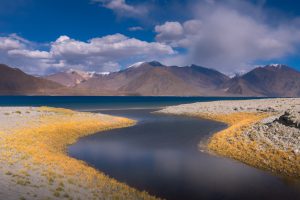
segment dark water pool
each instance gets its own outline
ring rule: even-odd
[[[115,115],[124,116],[138,120],[138,125],[131,127],[112,130],[100,133],[80,139],[77,143],[68,148],[69,155],[75,158],[85,161],[110,176],[133,187],[147,191],[151,194],[160,197],[172,200],[207,199],[211,200],[220,199],[232,199],[236,200],[251,199],[300,199],[300,191],[299,187],[292,183],[281,179],[263,171],[259,170],[229,159],[213,156],[198,150],[198,145],[201,140],[208,137],[208,135],[221,129],[226,128],[224,124],[218,123],[211,121],[185,117],[180,117],[152,114],[153,110],[145,109],[137,110],[109,110],[104,113]]]

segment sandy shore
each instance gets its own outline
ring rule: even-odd
[[[300,98],[279,98],[277,99],[243,100],[244,101],[227,101],[205,102],[181,105],[168,107],[160,111],[160,113],[201,117],[223,122],[229,125],[228,128],[213,135],[206,144],[206,148],[211,152],[238,160],[250,165],[270,171],[278,174],[295,178],[300,178]]]
[[[138,191],[114,180],[84,163],[75,159],[71,158],[66,155],[66,149],[67,145],[72,144],[80,137],[108,129],[124,127],[134,125],[134,121],[124,118],[98,114],[74,112],[70,110],[44,107],[37,108],[21,107],[0,107],[0,199],[12,200],[21,199],[110,199],[155,199],[146,193]]]

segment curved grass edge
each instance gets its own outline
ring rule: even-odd
[[[134,125],[136,122],[127,118],[89,113],[76,112],[71,110],[58,108],[41,107],[36,110],[42,113],[37,121],[36,119],[29,122],[30,126],[25,128],[10,130],[10,133],[2,133],[0,143],[1,168],[6,170],[5,175],[9,176],[12,185],[18,190],[16,198],[32,199],[33,197],[39,199],[140,199],[157,199],[149,195],[148,193],[139,191],[115,180],[105,175],[82,161],[77,160],[68,156],[66,150],[67,146],[74,143],[81,137],[93,134],[97,132],[117,128],[121,128]],[[4,193],[10,191],[3,191]],[[19,192],[20,190],[25,192]]]
[[[255,124],[260,123],[260,121],[270,116],[270,113],[265,113],[259,112],[255,113],[249,112],[235,112],[237,113],[223,114],[198,114],[197,117],[218,121],[227,124],[227,128],[212,135],[205,144],[206,149],[210,152],[215,153],[218,155],[231,158],[239,161],[254,167],[268,171],[280,176],[300,179],[300,157],[296,155],[291,151],[285,151],[274,147],[265,141],[265,142],[253,140],[243,134],[248,129]]]

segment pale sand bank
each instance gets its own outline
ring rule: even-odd
[[[277,99],[244,100],[242,101],[225,101],[205,102],[181,105],[177,106],[171,106],[159,111],[160,113],[203,117],[227,123],[229,127],[222,131],[213,135],[208,142],[207,149],[220,155],[230,157],[256,167],[264,169],[280,174],[296,178],[300,177],[300,98],[279,98]]]
[[[124,118],[98,114],[74,112],[70,110],[42,107],[38,108],[22,107],[0,107],[0,199],[12,200],[19,199],[108,199],[155,199],[146,193],[138,191],[114,180],[82,162],[67,156],[65,151],[66,146],[75,142],[80,137],[108,129],[124,127],[134,125],[135,121]]]

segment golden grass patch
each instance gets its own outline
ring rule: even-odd
[[[220,155],[238,160],[255,167],[271,171],[277,174],[300,178],[300,157],[296,155],[291,151],[285,151],[278,149],[276,149],[271,145],[266,142],[255,141],[251,140],[243,134],[246,129],[265,118],[268,117],[268,113],[231,113],[233,114],[213,115],[201,115],[201,117],[218,121],[228,124],[228,128],[213,135],[210,139],[207,145],[208,150],[215,152]]]
[[[0,142],[1,147],[0,152],[1,160],[11,165],[20,165],[24,168],[17,173],[27,178],[17,179],[17,184],[26,185],[30,185],[30,174],[28,171],[39,173],[40,178],[44,177],[47,181],[50,188],[55,182],[60,184],[53,193],[55,198],[63,194],[63,188],[68,185],[74,185],[85,188],[91,194],[84,199],[156,199],[145,192],[141,192],[117,181],[112,179],[81,161],[71,158],[66,155],[66,146],[75,142],[79,138],[93,133],[110,129],[124,127],[134,125],[135,121],[126,118],[76,112],[69,110],[56,108],[42,107],[38,110],[43,113],[40,116],[39,124],[30,128],[25,128],[17,130],[13,130],[13,134],[8,134],[4,136]]]

